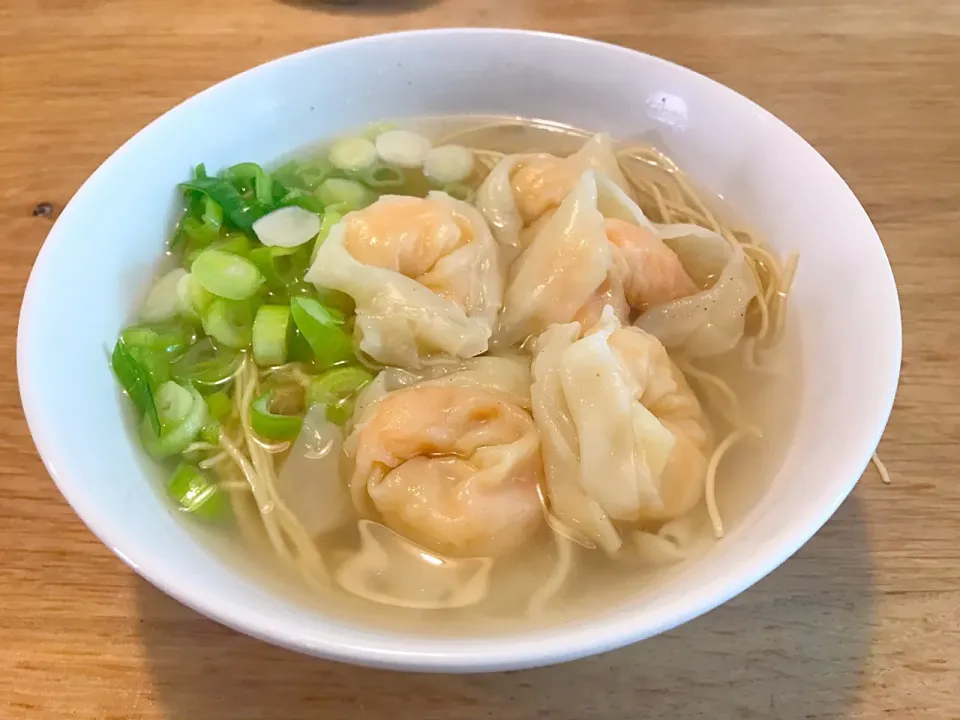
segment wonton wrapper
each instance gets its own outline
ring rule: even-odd
[[[502,299],[502,282],[496,245],[482,216],[468,204],[440,192],[431,192],[426,199],[385,195],[366,209],[348,214],[332,230],[319,249],[305,279],[319,286],[350,294],[356,304],[356,328],[360,350],[379,363],[413,368],[458,357],[472,357],[485,352]]]
[[[495,337],[496,344],[515,345],[557,323],[567,323],[573,320],[581,309],[597,296],[610,271],[612,260],[610,245],[605,235],[603,214],[598,210],[598,195],[603,184],[602,177],[591,171],[586,171],[557,210],[539,229],[535,238],[511,267]]]
[[[712,432],[698,400],[657,339],[636,328],[622,326],[610,307],[606,309],[599,325],[581,339],[579,323],[554,326],[538,337],[533,369],[534,383],[531,389],[534,417],[541,434],[546,482],[551,509],[559,520],[612,554],[622,543],[613,521],[632,523],[665,520],[686,514],[702,497]]]
[[[694,358],[718,355],[735,348],[743,337],[747,305],[758,294],[759,288],[741,247],[732,245],[717,233],[695,225],[658,225],[658,234],[680,259],[686,271],[700,288],[709,285],[706,290],[649,309],[635,321],[636,326],[654,335],[667,347]]]
[[[385,371],[365,390],[358,402],[354,426],[345,448],[355,463],[351,486],[356,506],[365,514],[375,510],[390,528],[419,545],[453,557],[497,557],[523,544],[544,523],[538,492],[542,471],[539,437],[534,422],[522,407],[512,401],[516,393],[498,391],[495,376],[499,374],[505,387],[516,385],[518,366],[506,360],[499,370],[472,360],[474,368],[390,391],[390,370]]]
[[[477,195],[477,206],[492,226],[494,235],[510,260],[526,247],[527,235],[523,230],[559,206],[586,170],[592,169],[609,178],[628,194],[630,187],[619,166],[608,133],[599,133],[590,138],[579,151],[566,158],[560,158],[547,154],[523,154],[506,156],[494,167],[479,189]]]
[[[449,609],[477,604],[487,597],[489,590],[489,577],[492,561],[487,558],[452,559],[430,553],[380,524],[362,519],[358,524],[361,543],[360,551],[346,560],[336,571],[335,579],[345,589],[358,596],[378,603],[401,607],[420,609]]]

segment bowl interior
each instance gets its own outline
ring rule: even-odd
[[[423,669],[476,670],[523,667],[577,657],[655,634],[713,608],[772,570],[820,528],[855,484],[880,436],[892,404],[900,361],[900,317],[893,277],[877,235],[851,191],[821,157],[785,125],[741,96],[699,75],[656,58],[589,41],[517,31],[444,30],[377,37],[312,50],[261,66],[208,90],[154,122],[115,153],[78,192],[49,235],[30,280],[21,315],[18,362],[24,409],[43,459],[67,499],[93,531],[123,559],[160,588],[211,617],[256,636],[303,651],[366,664]],[[267,163],[319,139],[378,119],[464,113],[524,115],[656,142],[708,190],[719,194],[781,253],[798,249],[802,259],[792,298],[804,369],[803,397],[793,441],[778,474],[730,535],[701,559],[686,564],[628,602],[586,620],[497,639],[411,636],[366,628],[307,610],[222,562],[158,497],[151,469],[137,447],[107,361],[108,352],[159,261],[177,206],[175,187],[198,161],[216,169],[245,159]]]

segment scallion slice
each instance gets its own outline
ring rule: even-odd
[[[179,283],[188,273],[184,268],[176,268],[162,276],[154,283],[140,311],[140,317],[147,322],[157,322],[172,319],[180,310],[180,303],[178,291]]]
[[[257,202],[264,207],[270,207],[273,203],[273,178],[264,171],[260,165],[250,162],[245,162],[230,167],[223,173],[226,178],[233,181],[241,192],[247,188],[252,188]]]
[[[225,386],[235,375],[243,359],[241,354],[228,348],[217,349],[208,337],[195,343],[171,368],[171,376],[181,383],[189,383],[202,392],[212,392]]]
[[[158,388],[155,397],[158,415],[160,419],[162,429],[174,426],[182,422],[190,411],[194,398],[189,390],[173,381],[167,381]]]
[[[296,248],[260,247],[250,252],[250,260],[257,266],[264,278],[266,285],[270,291],[282,297],[295,294],[293,286],[301,284],[309,263],[310,251],[309,245]]]
[[[168,321],[161,323],[150,323],[132,326],[125,329],[121,334],[121,338],[126,347],[130,348],[142,361],[144,354],[150,354],[162,356],[166,361],[172,361],[184,354],[197,338],[196,330],[190,325],[173,321]]]
[[[208,475],[197,467],[187,463],[182,463],[175,470],[168,483],[167,491],[173,500],[177,502],[181,510],[208,519],[214,519],[224,515],[227,509],[227,504],[222,493]]]
[[[257,311],[252,330],[252,345],[254,358],[257,364],[263,367],[267,367],[284,364],[287,360],[291,310],[289,306],[275,305],[263,305]]]
[[[271,406],[274,401],[275,391],[269,390],[256,399],[251,406],[251,424],[255,432],[262,437],[273,440],[294,440],[300,432],[303,420],[302,415],[293,415],[274,413]]]
[[[321,218],[315,213],[297,206],[293,205],[280,208],[259,219],[253,226],[253,231],[264,245],[271,247],[294,248],[306,243],[315,237],[321,228]]]
[[[205,398],[210,416],[213,420],[220,421],[227,417],[232,413],[233,403],[227,392],[217,391],[212,393]]]
[[[326,405],[326,418],[335,424],[342,425],[353,415],[355,394],[374,378],[370,372],[355,365],[330,369],[312,380],[306,392],[306,404],[308,408],[318,404]]]
[[[205,312],[215,297],[210,293],[194,279],[191,273],[186,272],[177,283],[177,296],[178,312],[182,315],[195,319]]]
[[[279,203],[281,207],[296,206],[317,214],[323,213],[325,207],[322,201],[313,193],[299,188],[292,188],[282,197]]]
[[[181,188],[187,191],[194,191],[202,193],[220,206],[224,215],[233,225],[242,230],[250,231],[254,222],[265,214],[269,210],[261,203],[246,200],[232,183],[224,178],[198,177],[191,181],[181,184]]]
[[[184,404],[184,396],[172,388],[177,383],[166,383],[158,391],[158,399],[161,391],[165,394],[163,405],[164,413],[161,417],[161,431],[156,432],[146,416],[143,420],[140,429],[140,435],[143,446],[150,455],[156,459],[163,459],[183,452],[201,431],[207,420],[207,405],[198,391],[192,387],[176,386],[189,395],[188,401]],[[158,412],[162,403],[158,402]]]
[[[122,338],[116,344],[111,359],[112,368],[121,385],[134,404],[143,419],[155,433],[159,433],[161,428],[150,380],[150,375],[146,367],[126,348]]]
[[[383,190],[399,188],[405,184],[406,180],[406,174],[401,168],[380,162],[376,164],[360,173],[360,178],[364,184],[377,190]]]
[[[254,316],[254,310],[250,302],[217,298],[212,302],[202,318],[203,328],[208,335],[218,342],[228,347],[236,349],[243,349],[250,345],[252,338],[252,328]]]
[[[352,341],[342,327],[345,321],[343,314],[325,306],[315,299],[306,297],[293,297],[291,301],[291,315],[298,329],[311,348],[317,365],[321,369],[345,362],[355,360]]]
[[[426,155],[423,167],[424,175],[430,180],[440,185],[463,182],[472,174],[474,167],[474,156],[472,151],[465,147],[457,145],[446,145],[431,149]]]
[[[353,137],[340,140],[334,143],[330,150],[329,159],[333,166],[341,170],[349,172],[358,172],[370,167],[376,163],[378,157],[376,148],[371,140],[361,137]]]
[[[355,210],[366,207],[373,199],[372,193],[360,183],[352,180],[337,178],[328,178],[315,191],[318,198],[328,207],[334,205],[339,208],[346,207]]]
[[[220,297],[235,300],[243,300],[255,294],[260,287],[263,279],[261,273],[253,263],[242,257],[222,250],[210,249],[200,253],[192,265],[191,274],[201,286],[211,293]]]

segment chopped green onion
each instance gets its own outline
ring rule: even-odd
[[[313,298],[295,297],[291,299],[291,314],[298,329],[309,344],[319,368],[325,368],[355,359],[352,340],[342,328],[345,318],[342,313],[325,306]]]
[[[474,165],[474,154],[470,149],[457,145],[446,145],[433,148],[426,154],[423,167],[424,175],[433,182],[441,185],[464,182],[473,173]]]
[[[378,190],[398,188],[403,186],[406,181],[406,175],[404,171],[398,167],[382,163],[378,163],[364,170],[360,175],[360,179],[368,186]]]
[[[185,237],[195,246],[203,247],[207,246],[218,237],[219,231],[215,231],[209,226],[204,223],[200,218],[193,216],[186,216],[179,222],[174,244],[176,244],[176,237]]]
[[[217,298],[208,308],[202,319],[203,327],[206,333],[215,340],[228,347],[236,349],[242,349],[250,345],[252,338],[252,329],[254,314],[251,304],[247,302],[222,298]]]
[[[177,268],[160,277],[153,285],[140,311],[140,316],[144,321],[155,322],[167,320],[175,316],[179,310],[179,298],[177,290],[181,280],[188,272],[181,268]]]
[[[233,401],[225,392],[217,391],[212,393],[205,398],[207,404],[210,417],[216,421],[220,421],[227,417],[232,413],[233,407]]]
[[[245,257],[249,255],[252,247],[252,242],[247,236],[241,233],[229,233],[215,239],[211,242],[202,244],[191,242],[186,245],[183,266],[189,268],[204,250],[217,250]]]
[[[197,177],[194,180],[181,184],[181,188],[187,191],[196,191],[202,193],[218,204],[222,209],[223,215],[236,227],[245,231],[251,231],[253,223],[268,211],[268,207],[259,202],[250,202],[244,198],[232,183],[225,179],[219,178]]]
[[[309,263],[308,247],[291,248],[269,247],[259,247],[250,252],[250,259],[257,267],[263,276],[268,289],[282,298],[291,293],[292,286],[302,282]]]
[[[212,250],[218,250],[245,257],[249,254],[253,245],[250,239],[245,235],[241,233],[231,233],[225,235],[212,243],[208,248]]]
[[[189,402],[183,405],[182,398],[168,383],[161,387],[166,394],[164,409],[167,416],[166,421],[161,423],[161,428],[158,433],[145,416],[140,426],[140,435],[143,446],[150,455],[156,459],[163,459],[183,452],[197,436],[207,421],[207,406],[199,392],[192,387],[180,388],[189,394]]]
[[[222,429],[222,424],[216,421],[210,420],[203,427],[199,435],[200,440],[210,444],[217,445],[220,441],[220,436]]]
[[[275,413],[271,409],[275,396],[275,390],[270,390],[259,397],[251,404],[251,424],[255,432],[262,437],[273,440],[292,440],[296,438],[300,431],[304,419],[299,415],[291,415]]]
[[[330,149],[329,160],[335,168],[349,172],[358,172],[370,167],[377,161],[377,149],[371,141],[362,137],[353,137],[340,140],[334,143]]]
[[[342,220],[343,215],[339,212],[328,209],[324,213],[321,219],[320,229],[314,242],[313,248],[311,252],[310,263],[314,260],[319,248],[329,235],[333,227]]]
[[[293,188],[284,195],[279,202],[280,207],[285,207],[296,206],[317,214],[323,213],[325,207],[321,200],[311,192],[298,188]]]
[[[340,291],[325,288],[321,288],[313,291],[319,301],[325,306],[344,315],[346,319],[345,326],[349,323],[349,316],[353,315],[355,311],[355,303],[352,297]]]
[[[427,138],[415,132],[403,130],[390,130],[379,135],[375,142],[376,149],[381,159],[385,162],[407,168],[418,168],[422,166],[427,155],[431,148],[431,143]]]
[[[307,161],[292,161],[284,165],[272,174],[275,180],[290,188],[297,188],[312,192],[328,177],[333,169],[332,164],[325,158],[318,158]]]
[[[272,247],[295,248],[308,242],[316,236],[320,229],[321,223],[319,216],[315,213],[294,205],[277,209],[261,218],[253,225],[253,230],[258,238],[264,245]]]
[[[155,399],[162,429],[177,425],[182,422],[189,412],[193,403],[193,396],[190,391],[173,381],[167,381],[160,386],[156,392]]]
[[[181,314],[192,318],[197,317],[204,313],[215,297],[195,280],[191,273],[187,272],[181,278],[177,285],[178,309]]]
[[[330,369],[312,380],[306,392],[306,404],[308,408],[318,404],[326,405],[326,419],[342,426],[353,414],[355,394],[375,377],[363,368],[350,366]]]
[[[222,493],[215,483],[211,481],[207,474],[194,465],[182,463],[175,470],[171,477],[167,487],[167,492],[178,504],[181,510],[208,519],[214,519],[223,515],[227,509],[227,504]]]
[[[476,198],[476,193],[474,189],[462,183],[450,183],[442,186],[441,190],[454,198],[472,204]]]
[[[266,207],[273,205],[273,179],[257,163],[247,162],[235,165],[227,169],[224,173],[225,177],[240,184],[240,190],[249,187],[253,189],[257,202]]]
[[[287,361],[288,339],[290,328],[290,307],[278,305],[263,305],[258,310],[253,324],[252,335],[252,345],[254,358],[258,365],[265,367],[280,365]]]
[[[196,331],[190,326],[180,323],[169,321],[162,323],[154,323],[132,326],[125,329],[121,334],[121,338],[125,346],[131,349],[141,360],[144,353],[163,356],[166,360],[171,361],[181,356],[197,339]]]
[[[212,392],[227,384],[235,375],[243,359],[242,354],[227,348],[217,349],[209,338],[204,338],[195,344],[178,360],[171,366],[171,376],[181,383],[189,383],[202,392]]]
[[[327,206],[348,207],[355,210],[365,207],[373,200],[372,194],[368,189],[358,182],[340,178],[328,178],[315,191],[318,198]]]
[[[215,235],[219,233],[223,222],[223,209],[208,195],[203,195],[204,199],[203,212],[200,219],[209,232]]]
[[[126,347],[122,338],[116,343],[111,360],[112,368],[121,385],[143,418],[156,433],[160,433],[160,422],[151,386],[150,375],[147,369]]]
[[[244,258],[222,250],[204,250],[192,263],[191,272],[196,281],[207,290],[217,296],[234,300],[240,300],[248,298],[256,293],[263,280],[261,273],[253,263]]]

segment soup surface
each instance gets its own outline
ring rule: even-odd
[[[797,258],[780,259],[659,151],[543,121],[473,116],[384,123],[309,148],[271,170],[246,162],[210,175],[202,165],[182,187],[186,207],[171,240],[167,262],[113,352],[113,367],[134,408],[143,448],[162,468],[165,492],[210,547],[269,587],[349,620],[411,631],[452,634],[500,631],[562,621],[639,597],[666,574],[686,572],[686,560],[709,552],[751,510],[780,466],[797,412],[802,371],[786,305]]]

